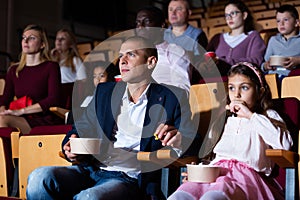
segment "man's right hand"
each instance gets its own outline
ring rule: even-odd
[[[79,155],[71,153],[70,139],[63,147],[64,152],[66,156],[71,162],[76,162],[77,160],[77,156]],[[72,138],[77,138],[76,134],[73,134],[69,137]]]

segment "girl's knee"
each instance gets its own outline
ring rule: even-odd
[[[6,121],[7,117],[8,116],[3,115],[0,115],[0,124],[2,125],[7,124],[7,119]]]
[[[197,200],[196,198],[187,192],[179,190],[178,190],[175,192],[170,196],[169,196],[167,200]]]
[[[205,193],[200,199],[201,200],[228,200],[228,199],[224,192],[220,191],[209,191]]]

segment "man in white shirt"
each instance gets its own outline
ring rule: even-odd
[[[138,151],[148,151],[152,152],[162,148],[171,148],[180,154],[194,150],[193,154],[197,154],[197,148],[190,147],[196,135],[196,128],[191,119],[191,114],[186,92],[176,87],[159,85],[153,81],[151,74],[157,62],[157,52],[153,44],[141,37],[133,37],[126,40],[121,46],[119,67],[122,78],[121,82],[109,82],[98,85],[93,99],[80,120],[75,121],[76,126],[68,133],[63,142],[63,150],[68,160],[81,163],[68,167],[44,167],[34,170],[29,177],[27,189],[27,199],[108,199],[112,200],[127,199],[144,199],[147,195],[154,199],[165,199],[160,189],[161,179],[161,169],[157,165],[140,163],[135,156]],[[99,155],[93,155],[92,159],[87,159],[85,155],[78,155],[71,153],[69,137],[90,137],[102,139]]]
[[[184,48],[173,43],[171,44],[163,40],[164,29],[165,25],[165,19],[163,13],[159,8],[152,6],[147,6],[138,10],[136,18],[136,30],[137,34],[151,40],[156,46],[158,53],[158,60],[157,65],[154,70],[152,74],[153,79],[159,83],[162,83],[176,86],[185,89],[189,93],[190,88],[191,84],[192,72],[192,68],[189,56]]]

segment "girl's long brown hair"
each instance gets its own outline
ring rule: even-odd
[[[273,107],[271,92],[269,87],[261,70],[253,64],[249,63],[249,65],[253,66],[256,71],[256,73],[244,63],[239,63],[231,68],[228,73],[228,78],[238,74],[243,75],[247,77],[255,84],[256,92],[258,95],[257,103],[255,105],[252,111],[253,112],[264,115],[272,122],[275,127],[286,127],[284,123],[280,121],[270,118],[267,114],[267,110],[272,109]],[[228,117],[233,114],[228,111],[224,110],[213,123],[211,130],[206,134],[208,134],[205,139],[199,153],[199,157],[202,158],[202,161],[210,160],[214,158],[214,155],[212,151],[214,147],[221,137],[224,130],[225,125],[227,121]],[[231,104],[230,103],[229,95],[227,93],[227,97],[225,100],[227,105]],[[261,87],[265,88],[263,92],[261,92]]]
[[[245,3],[240,0],[229,0],[225,5],[224,9],[225,8],[229,5],[231,4],[238,8],[242,13],[244,12],[248,13],[247,17],[244,22],[244,32],[247,36],[248,32],[255,30],[255,24],[254,19],[251,12]]]
[[[71,44],[69,49],[68,52],[67,59],[61,64],[64,66],[71,67],[72,72],[76,72],[76,68],[74,63],[73,58],[76,57],[80,59],[82,61],[80,56],[79,53],[78,49],[76,45],[77,43],[75,35],[70,30],[63,28],[64,29],[60,29],[57,33],[66,33],[68,36],[68,40],[69,40]],[[58,59],[58,57],[52,56],[54,61],[61,62]]]

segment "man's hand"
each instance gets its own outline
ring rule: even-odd
[[[77,161],[77,156],[79,155],[71,153],[70,139],[63,147],[63,149],[65,153],[65,154],[70,161],[73,162]],[[74,133],[73,135],[72,133],[71,138],[75,138],[77,137]]]
[[[174,126],[165,124],[160,124],[156,130],[155,134],[154,134],[156,138],[157,139],[161,140],[163,146],[171,146],[176,148],[180,148],[181,146],[181,141],[182,137],[181,134]]]

